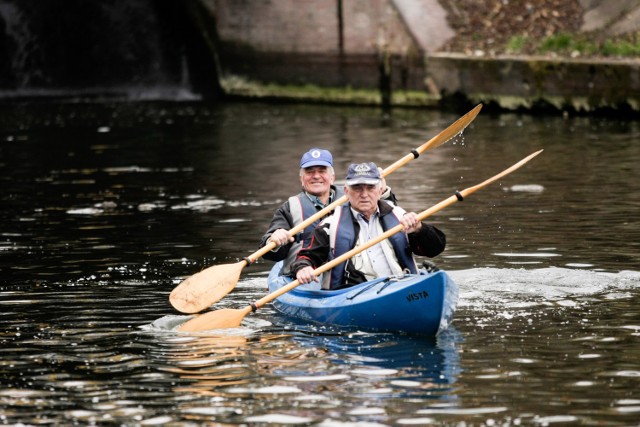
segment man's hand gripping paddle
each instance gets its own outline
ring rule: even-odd
[[[179,284],[170,294],[170,302],[175,309],[184,313],[196,313],[203,310],[218,301],[234,289],[244,267],[251,264],[276,247],[275,242],[270,242],[262,248],[237,263],[211,266],[189,277]],[[473,121],[480,111],[483,104],[479,104],[440,133],[393,164],[383,170],[382,175],[385,177],[426,151],[437,147],[459,134]],[[338,206],[346,202],[347,198],[343,196],[289,231],[289,236],[294,236],[298,233],[317,220],[322,218]]]
[[[203,314],[187,321],[178,328],[178,331],[191,332],[215,329],[238,327],[245,316],[300,285],[299,281],[295,280],[285,286],[242,309],[220,309]],[[428,209],[417,215],[420,221],[449,206],[457,201],[461,201],[476,191],[494,182],[518,169],[544,150],[540,150],[532,154],[498,174],[479,184],[457,192],[453,195]],[[400,224],[388,230],[383,234],[315,269],[314,274],[318,276],[350,258],[402,230],[404,226]]]

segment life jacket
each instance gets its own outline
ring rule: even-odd
[[[317,213],[321,209],[316,206],[303,191],[298,194],[288,199],[290,212],[291,213],[294,227],[300,224],[306,219]],[[300,232],[294,236],[294,240],[285,260],[281,274],[290,275],[290,266],[295,260],[299,251],[303,246],[307,246],[311,240],[315,228],[322,219],[322,217],[306,227]],[[331,185],[334,195],[330,202],[332,202],[343,196],[343,191]]]
[[[351,212],[350,204],[348,203],[336,208],[330,222],[329,231],[330,241],[329,262],[354,248],[357,240],[357,236],[355,224],[357,224]],[[413,257],[407,236],[402,232],[398,232],[388,238],[401,268],[409,270],[412,274],[417,274],[417,266]],[[324,275],[322,285],[322,289],[338,289],[344,286],[347,261],[341,263]],[[383,207],[382,203],[387,203],[390,209],[380,209],[380,222],[384,232],[400,224],[399,218],[406,213],[403,209],[383,201],[378,206]]]

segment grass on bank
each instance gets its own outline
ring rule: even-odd
[[[235,76],[222,79],[221,84],[226,94],[251,98],[266,99],[273,98],[327,103],[334,104],[367,105],[376,106],[382,103],[379,91],[372,89],[357,89],[349,87],[323,87],[309,84],[301,85],[294,85],[264,84],[248,80]],[[413,90],[397,90],[392,93],[392,106],[435,106],[439,98],[437,98],[423,91]]]
[[[590,57],[598,56],[603,57],[622,57],[627,58],[640,56],[640,32],[626,38],[608,39],[603,42],[598,42],[588,39],[583,36],[574,34],[563,33],[550,36],[538,41],[523,35],[517,35],[510,38],[506,46],[506,51],[511,54],[524,54],[532,52],[539,54],[554,54],[573,57],[583,56]]]

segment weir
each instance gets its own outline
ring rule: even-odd
[[[109,2],[74,0],[0,0],[0,100],[12,100],[28,98],[113,99],[124,100],[149,99],[194,100],[214,98],[220,94],[215,66],[209,51],[189,19],[187,2],[151,0],[133,0]]]
[[[366,4],[336,0],[318,0],[311,5],[293,0],[266,2],[240,2],[233,0],[195,0],[173,1],[151,0],[117,0],[106,3],[98,0],[0,0],[0,102],[40,99],[59,100],[151,100],[196,101],[233,97],[373,105],[430,107],[464,109],[481,102],[489,110],[532,111],[554,111],[588,113],[636,114],[640,109],[640,63],[637,58],[591,58],[457,53],[441,51],[443,43],[454,34],[439,0],[372,0]],[[585,9],[585,16],[605,18],[619,12],[602,9],[597,2]],[[628,17],[640,10],[640,0],[630,2]],[[634,23],[632,18],[620,22]]]

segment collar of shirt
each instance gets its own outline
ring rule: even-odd
[[[364,222],[362,223],[368,224],[372,222],[371,220],[375,219],[379,217],[380,213],[379,209],[376,209],[376,210],[371,216],[369,220],[366,219],[362,214],[351,207],[350,206],[351,211],[354,216],[358,221],[359,222]]]
[[[328,200],[326,204],[322,202],[320,198],[307,192],[305,192],[305,194],[314,205],[317,209],[322,209],[329,205],[333,200],[335,196],[335,191],[331,188]]]

